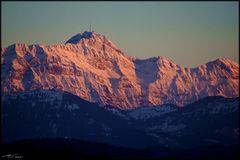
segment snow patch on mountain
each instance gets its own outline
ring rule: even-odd
[[[161,105],[163,106],[153,107],[144,107],[137,109],[133,109],[128,111],[129,116],[130,116],[137,120],[139,119],[143,120],[147,120],[147,119],[163,115],[168,113],[173,112],[178,110],[177,106],[167,105]]]
[[[147,131],[152,132],[152,131],[157,132],[162,132],[166,133],[171,132],[176,132],[182,129],[186,128],[186,125],[180,123],[180,124],[173,125],[169,124],[166,122],[161,125],[157,126],[153,126],[146,129]]]

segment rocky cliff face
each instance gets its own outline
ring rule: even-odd
[[[239,64],[227,59],[223,58],[207,63],[196,68],[185,68],[172,62],[171,60],[160,56],[143,60],[130,57],[126,55],[104,36],[93,32],[83,32],[85,33],[75,35],[64,44],[47,46],[41,45],[35,45],[15,44],[1,50],[1,91],[5,93],[14,92],[20,92],[38,89],[50,90],[51,89],[57,89],[71,93],[91,102],[96,102],[102,105],[108,104],[123,109],[132,108],[140,106],[151,106],[169,103],[181,106],[188,104],[204,97],[210,96],[239,97]]]

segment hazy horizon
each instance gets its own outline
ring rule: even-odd
[[[15,43],[36,44],[52,45],[53,44],[62,44],[75,34],[89,30],[90,23],[92,23],[92,29],[98,33],[105,35],[126,54],[133,57],[143,59],[159,56],[164,56],[185,67],[195,67],[204,63],[223,57],[231,59],[239,63],[238,56],[239,46],[238,27],[239,29],[238,18],[238,2],[2,2],[2,10],[1,43],[3,48]]]

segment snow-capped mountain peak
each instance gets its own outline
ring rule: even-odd
[[[93,32],[86,31],[82,33],[79,33],[70,38],[66,43],[77,44],[79,43],[81,39],[89,39],[95,37],[97,35],[96,32],[93,31]],[[99,34],[98,36],[100,36]]]
[[[183,106],[204,97],[210,96],[239,97],[239,66],[237,63],[225,58],[218,59],[214,61],[201,65],[195,68],[186,68],[176,64],[167,58],[160,56],[143,60],[130,57],[125,54],[110,41],[106,36],[93,32],[86,32],[77,34],[69,39],[65,44],[51,45],[47,46],[43,45],[35,45],[15,44],[1,50],[1,71],[2,75],[1,84],[1,91],[6,93],[13,92],[19,92],[40,89],[49,90],[54,88],[71,93],[78,96],[83,99],[103,105],[109,104],[119,108],[124,109],[142,106],[154,106],[168,103],[180,106]]]

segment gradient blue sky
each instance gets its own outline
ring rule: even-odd
[[[90,22],[92,22],[93,29],[98,33],[105,35],[123,51],[129,55],[138,58],[147,58],[160,55],[167,57],[176,63],[188,67],[194,67],[220,57],[226,57],[238,62],[239,39],[238,26],[239,28],[238,17],[238,2],[2,2],[2,21],[1,32],[2,30],[1,41],[2,47],[6,47],[14,43],[39,44],[56,44],[63,43],[75,34],[89,29]]]

